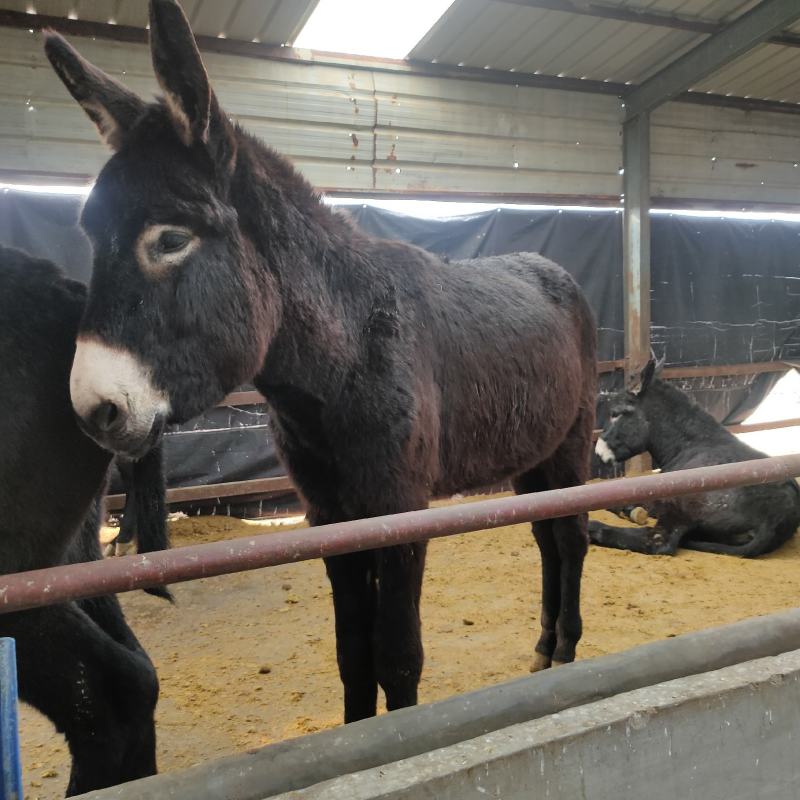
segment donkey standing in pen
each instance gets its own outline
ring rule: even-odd
[[[81,432],[69,399],[69,378],[78,327],[86,299],[86,287],[64,277],[51,262],[33,258],[17,250],[0,246],[0,575],[101,558],[98,530],[110,454]],[[73,759],[67,794],[73,795],[149,775],[156,771],[154,712],[159,685],[151,662],[127,624],[115,595],[0,615],[0,636],[16,639],[20,697],[46,715],[65,736]],[[159,448],[126,468],[133,489],[126,507],[123,538],[130,538],[134,524],[140,551],[167,547],[163,481]],[[148,590],[164,596],[164,590]]]
[[[680,546],[704,552],[752,557],[773,551],[792,537],[800,524],[800,490],[795,479],[776,483],[748,486],[662,499],[654,503],[652,513],[658,520],[656,527],[640,529],[609,526],[595,521],[589,523],[590,538],[596,544],[648,554],[674,554]],[[644,369],[636,386],[616,394],[609,401],[609,419],[597,443],[596,452],[606,462],[623,461],[646,451],[652,455],[654,464],[664,472],[764,458],[765,454],[743,443],[675,387],[656,378],[660,367],[652,359]]]
[[[139,455],[157,442],[166,422],[188,421],[242,383],[252,381],[269,401],[279,450],[315,525],[424,508],[432,495],[448,495],[511,478],[520,493],[577,485],[588,477],[595,403],[595,322],[580,289],[563,269],[537,254],[516,254],[451,264],[412,245],[367,237],[329,209],[287,160],[231,123],[217,104],[187,20],[177,3],[161,0],[150,5],[150,37],[154,68],[165,98],[149,105],[85,60],[57,34],[47,33],[46,52],[58,75],[115,152],[100,174],[83,210],[82,224],[95,245],[94,271],[71,377],[72,404],[95,440],[117,453]],[[413,543],[325,559],[335,606],[338,665],[344,686],[345,722],[375,715],[379,684],[390,710],[414,704],[423,661],[419,609],[426,545]],[[535,535],[542,554],[542,628],[533,668],[572,661],[581,632],[580,579],[588,542],[585,515],[536,523]]]

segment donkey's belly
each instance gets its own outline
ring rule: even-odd
[[[500,408],[493,418],[476,415],[448,428],[443,434],[440,455],[441,472],[434,491],[439,496],[489,487],[507,480],[531,469],[550,458],[566,437],[578,414],[577,398],[567,396],[556,406],[523,406],[511,404]]]

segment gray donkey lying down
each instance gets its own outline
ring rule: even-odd
[[[711,553],[755,557],[775,550],[792,537],[800,523],[800,490],[794,479],[777,483],[741,487],[658,500],[648,509],[658,524],[653,528],[626,528],[609,526],[595,521],[589,523],[590,539],[595,544],[647,554],[673,554],[681,547]],[[649,452],[656,467],[665,472],[763,458],[765,454],[743,443],[675,387],[657,378],[658,367],[652,359],[644,369],[637,387],[617,393],[610,398],[608,420],[596,445],[596,454],[607,463],[623,461],[643,452]]]

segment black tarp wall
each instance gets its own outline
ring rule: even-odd
[[[669,367],[800,359],[797,325],[800,317],[800,222],[654,214],[652,218],[652,343],[658,356],[665,354]],[[616,360],[623,356],[623,291],[620,211],[504,208],[444,219],[425,219],[394,213],[369,204],[342,207],[362,228],[378,236],[406,240],[454,259],[526,250],[540,252],[565,266],[583,287],[598,318],[599,360]],[[166,444],[169,486],[184,486],[280,475],[284,472],[272,448],[265,406],[220,408],[168,434]],[[79,197],[0,191],[0,241],[53,260],[78,279],[87,280],[91,270],[91,249],[76,224],[81,201]],[[778,378],[773,374],[680,380],[679,384],[722,422],[739,422],[757,406]],[[602,376],[601,385],[605,391],[619,384],[619,373]],[[248,513],[272,510],[269,503],[258,509],[248,508]]]

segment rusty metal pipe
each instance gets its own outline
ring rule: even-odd
[[[773,482],[800,475],[800,455],[791,455],[626,479],[600,482],[571,488],[428,509],[283,532],[260,535],[102,561],[66,565],[0,577],[0,614],[78,599],[126,591],[370,549],[525,522],[572,515],[582,512],[729,487]]]

